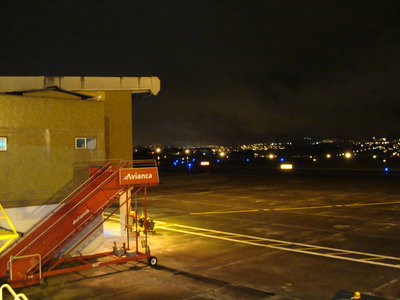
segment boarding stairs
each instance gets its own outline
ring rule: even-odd
[[[120,196],[133,188],[133,194],[141,189],[142,185],[122,185],[120,179],[120,170],[126,168],[132,168],[132,162],[126,162],[118,163],[108,162],[101,166],[92,167],[90,171],[91,177],[69,195],[51,212],[2,253],[0,257],[0,278],[4,279],[15,287],[39,283],[43,277],[42,269],[47,263],[55,258],[66,246],[71,247],[71,242],[79,243],[79,235],[86,234],[85,229],[97,219],[106,209],[119,200]]]

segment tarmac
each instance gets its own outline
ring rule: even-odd
[[[149,213],[156,223],[156,233],[148,235],[151,254],[158,258],[158,267],[152,268],[145,262],[134,262],[90,269],[48,278],[48,287],[33,286],[22,289],[29,299],[244,299],[330,300],[339,291],[355,291],[389,300],[400,300],[400,269],[395,260],[391,266],[378,265],[388,260],[382,259],[376,255],[398,258],[400,240],[398,233],[400,214],[400,198],[398,192],[398,176],[357,173],[313,174],[249,172],[239,175],[235,173],[208,174],[184,174],[162,177],[162,185],[148,189]],[[123,241],[119,235],[119,223],[110,221],[105,224],[105,250],[110,251],[114,240],[119,246]],[[352,256],[351,260],[342,259],[346,251],[375,254],[375,257]],[[312,246],[296,246],[295,252],[275,245],[296,242]],[[212,230],[239,235],[237,239],[221,234],[217,237],[211,237]],[[344,251],[333,256],[322,247],[331,247]],[[269,240],[264,246],[261,241],[251,241],[253,236]],[[181,230],[167,224],[182,224]]]
[[[45,285],[28,287],[16,290],[25,294],[30,300],[41,299],[61,299],[65,300],[80,299],[149,299],[160,300],[191,299],[195,300],[206,299],[263,299],[280,300],[291,299],[278,296],[271,292],[258,289],[254,287],[242,285],[182,270],[184,263],[179,261],[179,255],[175,257],[176,238],[164,233],[148,234],[148,240],[152,253],[157,256],[159,262],[156,267],[150,267],[146,261],[135,261],[122,264],[98,267],[47,278]],[[115,241],[119,247],[127,239],[121,236],[119,222],[109,221],[104,224],[104,251],[110,251]],[[132,234],[130,238],[131,247],[135,248],[135,241]],[[142,232],[138,242],[140,247],[140,240],[145,239]],[[191,247],[197,247],[193,243]]]

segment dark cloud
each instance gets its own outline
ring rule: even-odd
[[[135,106],[135,143],[238,143],[298,135],[313,135],[336,137],[366,137],[376,135],[400,135],[399,88],[397,82],[400,74],[400,22],[398,17],[400,1],[211,1],[120,1],[113,3],[106,1],[78,1],[59,2],[51,6],[36,1],[20,3],[10,2],[0,4],[2,15],[0,22],[2,64],[0,68],[1,75],[88,75],[119,76],[158,75],[162,82],[162,92],[156,97],[138,100]]]

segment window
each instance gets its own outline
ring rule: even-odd
[[[87,138],[86,141],[86,149],[95,149],[96,147],[96,138]]]
[[[7,137],[0,137],[0,151],[7,151]]]
[[[75,148],[78,149],[87,149],[91,150],[96,148],[96,138],[87,138],[81,137],[79,138],[75,138]]]

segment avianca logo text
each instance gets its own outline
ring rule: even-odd
[[[89,213],[89,209],[88,209],[85,211],[75,219],[73,220],[72,224],[74,225],[79,221],[86,215]]]
[[[143,174],[137,174],[137,172],[136,171],[133,175],[130,173],[129,173],[122,179],[127,180],[131,180],[148,179],[152,179],[152,177],[153,177],[151,173]]]

